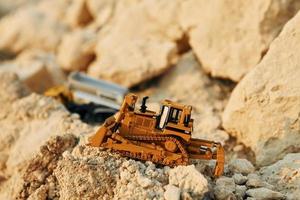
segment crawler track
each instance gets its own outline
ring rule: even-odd
[[[172,141],[176,144],[178,148],[178,152],[175,153],[169,152],[165,149],[162,150],[165,156],[161,157],[158,157],[153,154],[145,153],[142,152],[136,153],[131,152],[127,151],[115,151],[123,155],[132,158],[133,158],[146,161],[151,161],[154,163],[171,166],[183,165],[187,165],[188,163],[188,156],[187,152],[181,142],[177,139],[173,137],[167,136],[158,136],[150,135],[146,136],[142,135],[129,135],[123,138],[127,139],[130,142],[136,142],[134,141],[142,142],[148,144],[154,143],[155,144],[159,143],[163,143],[167,141]],[[181,158],[176,160],[168,159],[167,153],[180,155]]]

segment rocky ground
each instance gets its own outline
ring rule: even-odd
[[[0,105],[0,199],[215,199],[290,199],[300,199],[300,26],[300,2],[296,0],[279,1],[275,0],[256,1],[224,0],[118,0],[1,0],[0,5]],[[174,168],[157,166],[150,162],[135,161],[105,150],[86,146],[87,138],[97,130],[98,126],[86,124],[80,120],[78,115],[69,113],[62,104],[41,94],[48,88],[65,82],[68,72],[80,70],[94,77],[109,80],[130,88],[140,96],[149,95],[151,104],[167,98],[192,105],[195,122],[193,137],[218,141],[224,145],[226,153],[225,174],[218,179],[212,178],[212,162],[195,161],[190,166],[179,166]]]

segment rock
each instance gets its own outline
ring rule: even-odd
[[[64,157],[63,161],[60,161],[55,171],[55,175],[59,184],[61,188],[59,194],[61,199],[70,199],[75,197],[79,199],[90,198],[94,199],[105,198],[112,194],[116,184],[116,181],[113,174],[109,173],[108,168],[108,164],[115,165],[115,163],[111,163],[103,164],[105,163],[97,164],[97,158],[93,159],[94,161],[90,164],[91,160],[85,162],[83,158],[79,159],[71,155],[70,154],[70,158]],[[73,175],[76,174],[76,176]]]
[[[6,73],[5,78],[0,78],[0,86],[7,84],[6,90],[0,90],[3,94],[0,99],[3,100],[5,106],[0,110],[0,125],[3,132],[0,135],[0,146],[1,164],[0,175],[5,174],[0,186],[0,199],[9,199],[17,197],[26,198],[33,194],[40,196],[42,192],[36,191],[43,185],[47,185],[47,198],[53,199],[52,197],[56,195],[56,187],[51,185],[56,184],[53,179],[52,172],[63,151],[76,144],[77,142],[74,135],[78,136],[94,132],[90,127],[83,123],[78,119],[73,118],[60,103],[53,99],[34,94],[23,97],[22,85],[17,81],[17,76]],[[70,138],[66,135],[69,133],[75,134]],[[49,139],[53,136],[56,140]],[[6,98],[4,98],[9,96],[14,98]]]
[[[43,185],[46,181],[47,177],[52,174],[53,170],[55,169],[60,156],[65,151],[74,147],[76,143],[76,138],[72,135],[65,135],[63,136],[58,136],[54,137],[48,141],[45,145],[41,146],[40,151],[29,163],[29,164],[26,168],[22,178],[24,182],[22,190],[18,193],[20,194],[19,198],[27,198],[31,194],[38,196],[46,196],[48,190]],[[41,190],[43,191],[36,191]]]
[[[170,170],[169,175],[169,184],[171,184],[178,187],[183,191],[189,192],[192,198],[197,198],[201,199],[203,197],[204,193],[208,191],[208,183],[207,181],[201,173],[196,170],[194,165],[191,165],[187,166],[179,166],[174,168]]]
[[[73,28],[85,26],[90,23],[93,19],[93,17],[90,12],[90,11],[87,6],[87,2],[89,1],[83,0],[72,0],[74,1],[69,1],[70,3],[66,11],[65,17],[65,21]]]
[[[247,187],[244,185],[237,185],[236,184],[235,193],[239,200],[240,199],[244,199],[246,194]]]
[[[40,187],[33,193],[29,196],[28,200],[46,200],[47,198],[48,189],[47,186],[44,185]]]
[[[261,177],[256,174],[250,174],[247,176],[248,182],[247,180],[246,186],[249,188],[253,188],[264,187],[272,190],[273,188],[274,190],[274,187],[261,179]]]
[[[96,34],[94,31],[88,30],[77,30],[63,36],[62,41],[58,48],[58,56],[57,58],[60,65],[63,69],[69,71],[73,71],[86,70],[88,66],[93,60],[95,57],[94,51],[94,47],[96,42]]]
[[[246,191],[246,194],[250,196],[251,197],[255,198],[257,200],[267,200],[284,199],[285,197],[285,196],[279,192],[273,191],[269,189],[265,188],[257,188],[253,189],[250,189]]]
[[[115,9],[117,1],[115,0],[104,0],[100,1],[96,0],[88,0],[90,1],[86,1],[87,7],[90,13],[93,18],[95,23],[98,27],[102,27],[104,25],[112,18],[113,14],[115,11]]]
[[[0,40],[0,49],[5,49],[17,53],[25,49],[30,48],[35,48],[42,49],[48,51],[54,51],[58,45],[60,41],[62,34],[67,31],[67,27],[62,23],[60,19],[62,10],[67,6],[66,2],[62,1],[42,1],[36,5],[31,5],[18,10],[17,11],[6,16],[1,19],[0,26],[1,37]]]
[[[146,41],[142,39],[135,39],[130,42],[118,42],[118,44],[114,44],[115,39],[111,38],[101,42],[101,44],[97,43],[96,55],[97,59],[101,54],[101,59],[97,60],[88,67],[88,74],[92,76],[102,78],[122,85],[126,87],[131,87],[137,85],[137,84],[161,74],[167,70],[171,66],[172,60],[175,56],[174,51],[176,47],[172,42],[166,42]]]
[[[114,190],[114,198],[119,199],[162,199],[164,195],[164,191],[163,186],[167,184],[166,171],[157,169],[153,163],[147,162],[145,164],[131,160],[122,163],[120,170],[120,177],[117,181],[117,184]]]
[[[8,71],[16,73],[23,82],[33,91],[39,93],[43,93],[47,89],[54,86],[61,84],[65,81],[65,76],[62,71],[59,67],[57,63],[53,54],[49,54],[41,51],[25,51],[21,54],[14,60],[5,62],[0,65],[0,71]]]
[[[248,179],[247,178],[247,177],[242,175],[242,174],[237,173],[235,174],[234,174],[232,178],[233,178],[235,183],[239,185],[242,185],[246,183]]]
[[[263,180],[264,180],[270,184],[274,185],[276,189],[277,190],[286,195],[287,199],[291,199],[290,200],[299,198],[300,188],[300,178],[299,174],[300,164],[300,153],[290,154],[286,155],[283,159],[277,162],[272,165],[262,168],[260,171]]]
[[[100,30],[96,50],[96,61],[89,66],[88,73],[93,76],[105,79],[130,87],[161,74],[171,67],[177,59],[177,47],[176,40],[180,39],[182,35],[180,28],[176,21],[178,3],[171,1],[142,1],[133,3],[130,1],[126,0],[118,2],[115,8],[113,18]]]
[[[8,62],[10,63],[1,64],[0,69],[1,72],[7,72],[16,73],[19,77],[23,83],[25,83],[28,88],[32,91],[38,92],[42,92],[54,85],[53,81],[51,78],[51,74],[48,72],[46,67],[41,63],[37,62],[33,62],[28,65],[23,65],[22,63]]]
[[[194,110],[201,113],[207,113],[206,115],[210,114],[211,110],[222,110],[225,106],[225,102],[220,101],[222,97],[226,96],[226,94],[221,94],[223,92],[221,87],[215,82],[206,74],[204,72],[192,51],[190,51],[182,55],[177,64],[173,68],[169,70],[167,74],[162,77],[160,81],[156,90],[153,95],[156,100],[167,98],[173,99],[177,101],[186,103],[193,106]],[[203,131],[210,131],[215,128],[219,126],[221,122],[218,117],[212,116],[206,121],[204,117],[198,124],[202,122],[207,124],[205,130],[203,127]]]
[[[11,72],[6,72],[0,71],[0,102],[3,107],[3,108],[8,104],[10,104],[14,101],[29,94],[29,92],[28,88],[25,87],[19,79],[17,75]],[[4,111],[4,109],[1,109],[1,111]],[[0,114],[0,118],[1,120],[1,116]]]
[[[229,164],[229,170],[234,173],[240,173],[246,175],[255,171],[255,169],[251,162],[245,159],[233,159]]]
[[[63,106],[54,99],[34,94],[31,95],[22,99],[18,100],[9,108],[10,112],[5,118],[0,121],[0,123],[4,131],[0,138],[1,144],[0,149],[5,149],[9,150],[9,157],[6,163],[7,168],[13,168],[19,165],[29,158],[33,156],[38,148],[52,136],[59,135],[63,133],[69,133],[78,134],[83,133],[83,129],[90,131],[92,130],[88,127],[82,125],[84,124],[78,120],[71,119],[69,114]],[[69,126],[72,122],[73,126]]]
[[[164,198],[167,200],[180,200],[180,189],[177,187],[173,185],[167,185],[166,187],[165,185],[165,189],[166,191],[164,193]]]
[[[299,65],[300,39],[300,30],[298,27],[300,20],[300,14],[297,14],[293,19],[288,22],[279,36],[271,45],[269,51],[260,63],[237,85],[232,94],[223,115],[223,125],[227,132],[236,137],[241,142],[252,149],[256,155],[256,164],[261,165],[267,165],[283,157],[286,153],[297,151],[300,147],[299,141],[300,137],[300,115],[300,97],[299,79],[300,73]]]
[[[180,17],[180,23],[190,39],[190,44],[206,71],[217,77],[228,78],[235,81],[239,81],[243,76],[261,60],[261,58],[268,48],[273,39],[277,36],[284,24],[297,12],[300,7],[298,0],[281,1],[273,0],[251,2],[253,1],[242,1],[237,0],[228,2],[227,0],[216,0],[208,2],[206,1],[190,0],[183,2]]]
[[[7,0],[1,0],[0,5],[0,17],[1,17],[9,13],[14,11],[19,8],[25,5],[26,5],[38,2],[40,0],[17,0],[13,1]]]
[[[229,199],[233,197],[234,197],[235,185],[233,178],[223,177],[221,177],[217,179],[215,188],[214,189],[214,193],[217,199],[222,200]]]
[[[57,85],[63,84],[66,80],[66,77],[64,73],[61,69],[58,62],[56,57],[53,53],[49,53],[41,50],[27,50],[18,55],[18,56],[16,60],[17,61],[16,63],[26,67],[26,65],[43,65],[51,76],[51,79],[54,84]]]

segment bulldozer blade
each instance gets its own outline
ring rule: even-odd
[[[110,116],[112,117],[107,118],[104,123],[93,136],[89,137],[89,145],[95,147],[100,147],[101,145],[104,141],[105,136],[111,133],[111,128],[116,124],[114,116]]]
[[[225,153],[224,149],[220,144],[217,149],[216,160],[216,165],[214,171],[214,176],[217,177],[221,176],[223,174],[224,170],[225,157]]]
[[[107,127],[103,126],[100,128],[99,128],[95,135],[91,136],[89,139],[89,145],[95,147],[100,147],[103,142],[105,136],[108,131]]]

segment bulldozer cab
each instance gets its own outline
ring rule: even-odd
[[[182,132],[190,134],[192,132],[193,124],[193,119],[191,119],[191,113],[192,107],[173,102],[169,100],[165,100],[162,102],[162,106],[161,111],[158,117],[157,129],[164,130],[166,129],[169,130]]]

